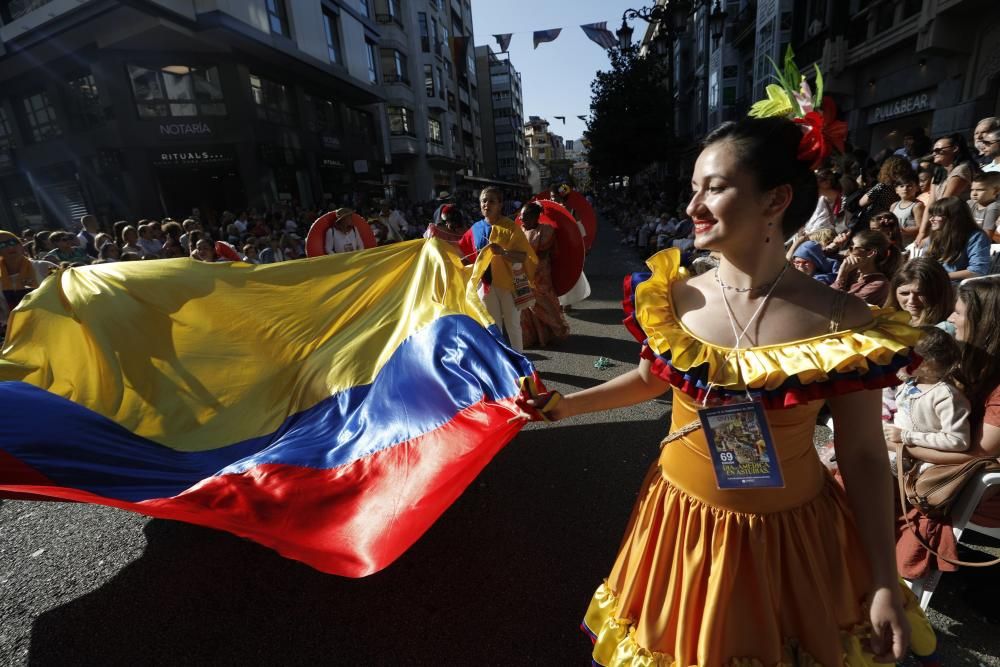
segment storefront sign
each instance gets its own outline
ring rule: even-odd
[[[868,122],[872,124],[898,117],[914,114],[929,110],[934,108],[932,92],[923,92],[906,97],[900,98],[878,105],[870,110],[868,116]]]
[[[211,126],[204,122],[179,122],[175,123],[161,123],[159,126],[159,134],[163,137],[167,137],[212,136],[214,132]]]
[[[153,165],[157,167],[181,167],[223,165],[234,163],[234,155],[232,149],[224,147],[215,147],[203,149],[175,150],[164,150],[154,154]]]
[[[319,163],[320,168],[343,169],[345,168],[345,164],[341,161],[337,159],[325,157],[321,157]]]

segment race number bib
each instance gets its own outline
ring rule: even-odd
[[[780,488],[784,486],[780,466],[763,406],[758,401],[701,409],[698,414],[705,434],[719,489],[743,489]]]

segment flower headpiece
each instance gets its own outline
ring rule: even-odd
[[[748,115],[759,118],[778,116],[788,117],[803,128],[804,133],[799,145],[797,159],[810,162],[812,170],[818,168],[835,147],[842,154],[848,129],[846,122],[837,120],[836,106],[832,99],[823,95],[823,77],[818,65],[814,65],[816,93],[814,94],[806,78],[795,65],[793,49],[789,46],[785,55],[783,69],[771,60],[777,83],[766,85],[767,99],[755,102]]]

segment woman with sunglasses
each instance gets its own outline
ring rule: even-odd
[[[933,202],[928,210],[929,232],[929,247],[927,255],[940,262],[952,281],[959,282],[965,279],[989,274],[990,264],[990,240],[986,233],[978,226],[968,206],[957,197],[947,197]]]
[[[930,191],[930,203],[949,197],[956,197],[962,201],[968,200],[972,179],[978,169],[963,135],[955,133],[936,139],[932,152],[932,156],[937,173]],[[918,247],[930,234],[929,206],[924,215],[916,240]]]
[[[880,231],[867,230],[858,233],[852,238],[849,253],[839,268],[837,278],[831,287],[856,296],[872,305],[881,306],[889,296],[890,280],[898,268],[901,255],[899,248],[895,246],[885,234]]]

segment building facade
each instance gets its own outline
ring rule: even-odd
[[[97,214],[103,224],[146,217],[186,217],[195,208],[209,220],[228,209],[299,204],[309,207],[351,205],[388,195],[413,200],[429,199],[436,190],[451,190],[483,169],[470,0],[131,0],[0,0],[0,226],[10,229],[68,226],[85,210]]]
[[[658,43],[659,27],[650,25],[645,34],[642,51],[646,56],[671,58],[678,160],[675,175],[683,182],[690,170],[699,141],[721,122],[745,116],[753,102],[763,98],[773,70],[770,60],[780,63],[790,43],[802,72],[812,75],[812,63],[818,63],[824,74],[827,91],[835,98],[841,117],[849,122],[851,143],[873,155],[900,146],[904,132],[921,127],[930,138],[954,132],[969,135],[978,119],[1000,113],[1000,6],[988,0],[711,0],[691,3],[686,28],[666,44]],[[721,10],[726,16],[715,36],[708,17]],[[657,0],[660,5],[671,5],[670,0]]]
[[[521,77],[506,54],[496,54],[487,46],[476,47],[476,57],[483,136],[484,175],[502,182],[525,185],[528,176],[526,139],[522,129],[524,125]]]
[[[375,0],[376,14],[382,33],[379,54],[388,121],[390,156],[387,172],[390,195],[398,199],[421,201],[429,199],[438,191],[454,191],[463,180],[477,178],[483,168],[483,137],[475,57],[472,15],[470,0]]]

